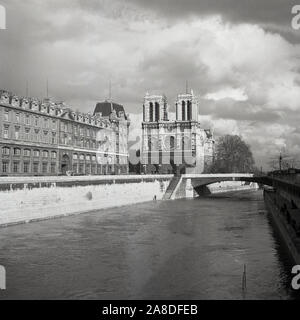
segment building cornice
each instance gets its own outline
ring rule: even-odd
[[[111,126],[111,123],[118,124],[116,125],[120,124],[114,120],[112,121],[105,119],[106,121],[110,123],[110,125],[106,127],[107,126],[99,126],[84,122],[81,122],[77,120],[67,119],[57,115],[52,115],[49,113],[45,113],[38,111],[37,111],[30,109],[25,109],[21,107],[17,107],[6,103],[0,102],[0,106],[5,108],[9,108],[20,112],[27,112],[34,115],[51,118],[52,119],[64,121],[78,124],[79,125],[83,125],[101,130],[105,129],[108,130],[114,131],[116,129]]]

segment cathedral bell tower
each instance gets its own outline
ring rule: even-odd
[[[163,95],[149,95],[149,93],[146,93],[144,100],[143,111],[143,122],[153,122],[168,121],[167,98]]]
[[[190,91],[192,92],[178,95],[176,103],[176,121],[198,121],[199,106],[198,101],[192,90]]]

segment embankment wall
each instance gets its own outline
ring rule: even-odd
[[[171,175],[164,176],[118,176],[94,177],[50,177],[18,178],[0,179],[0,226],[6,226],[15,224],[41,220],[76,214],[108,208],[139,203],[148,201],[152,201],[155,195],[157,200],[161,200],[167,188],[172,177]]]

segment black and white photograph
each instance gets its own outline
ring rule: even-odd
[[[98,319],[127,319],[145,316],[200,316],[197,301],[289,300],[294,301],[300,298],[300,0],[0,0],[0,305],[8,301],[98,301]],[[128,306],[125,301],[148,301],[147,307]]]

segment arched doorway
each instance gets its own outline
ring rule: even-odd
[[[61,166],[61,173],[64,175],[66,175],[67,171],[71,170],[70,169],[70,159],[68,155],[66,154],[65,153],[62,157]]]

